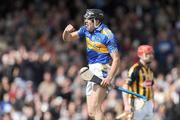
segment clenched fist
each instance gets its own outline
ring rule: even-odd
[[[65,29],[66,32],[70,32],[70,33],[76,30],[75,29],[70,23],[68,26],[67,24],[67,27]]]

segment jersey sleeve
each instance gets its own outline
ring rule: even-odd
[[[79,28],[78,33],[78,34],[80,38],[84,38],[85,36],[85,30],[86,30],[84,26],[83,26]]]
[[[138,79],[138,68],[135,66],[133,66],[129,69],[128,74],[128,78],[126,79],[126,83],[127,85],[131,86],[136,79],[137,77]]]
[[[118,46],[117,41],[114,34],[111,32],[112,31],[107,28],[104,28],[103,31],[103,35],[104,33],[107,37],[107,41],[106,42],[108,49],[109,53],[111,53],[115,51],[118,51]]]

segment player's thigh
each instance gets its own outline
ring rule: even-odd
[[[100,85],[95,85],[94,84],[93,89],[90,95],[87,96],[87,99],[88,111],[95,111],[95,110],[100,108],[103,101],[107,93],[106,94],[106,89],[99,86]]]
[[[146,111],[146,115],[144,119],[145,120],[153,120],[153,105],[152,101],[148,101],[147,104],[146,109],[147,113]]]
[[[134,111],[134,113],[132,117],[133,119],[131,120],[143,120],[143,119],[145,115],[144,111],[142,109]]]
[[[148,113],[143,120],[153,120],[153,113]]]

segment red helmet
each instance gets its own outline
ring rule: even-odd
[[[153,47],[149,45],[141,45],[138,47],[137,54],[139,56],[140,56],[144,53],[153,53]]]

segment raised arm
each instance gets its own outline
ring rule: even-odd
[[[74,27],[70,24],[68,25],[67,25],[63,32],[63,33],[62,37],[64,41],[73,41],[79,39],[79,36],[77,31],[75,31]]]

